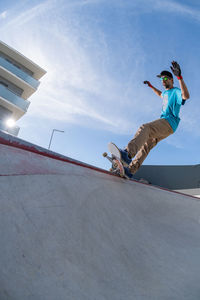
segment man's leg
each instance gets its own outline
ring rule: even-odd
[[[153,138],[155,139],[149,139],[141,148],[136,155],[134,160],[133,160],[129,166],[130,170],[132,174],[135,174],[138,170],[149,153],[152,148],[155,147],[160,140]]]
[[[132,157],[136,156],[135,157],[135,158],[131,163],[129,166],[130,170],[132,174],[135,174],[149,153],[152,148],[156,146],[158,142],[167,137],[171,134],[173,133],[173,131],[169,123],[164,119],[158,119],[158,120],[145,124],[142,125],[137,132],[133,139],[129,143],[127,147],[128,154]]]

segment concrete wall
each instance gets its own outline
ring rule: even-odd
[[[174,190],[183,190],[187,191],[192,194],[200,194],[200,164],[196,165],[168,166],[159,166],[145,165],[141,167],[139,171],[135,174],[134,178],[139,179],[144,178],[153,184],[156,185]]]

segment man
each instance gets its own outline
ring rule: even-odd
[[[144,84],[146,84],[163,100],[162,111],[160,119],[154,121],[143,125],[139,128],[134,137],[128,144],[125,150],[120,149],[122,160],[124,166],[125,176],[130,179],[138,170],[149,153],[152,148],[159,142],[175,132],[178,126],[180,121],[179,114],[181,107],[190,96],[188,90],[181,74],[181,70],[179,65],[177,62],[173,61],[170,67],[173,73],[177,78],[179,82],[180,88],[174,87],[173,76],[171,72],[167,71],[162,71],[158,76],[161,80],[166,91],[162,92],[151,85],[150,81],[144,81]]]

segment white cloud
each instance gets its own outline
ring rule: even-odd
[[[139,86],[139,81],[145,62],[145,50],[140,45],[137,26],[133,29],[131,37],[116,43],[120,50],[124,50],[123,57],[117,56],[117,49],[112,53],[110,48],[110,42],[106,37],[103,30],[94,23],[95,29],[82,25],[76,14],[68,9],[84,5],[92,5],[107,2],[102,0],[70,1],[66,2],[60,1],[60,5],[55,1],[48,0],[27,10],[15,17],[13,11],[13,18],[0,29],[1,34],[9,44],[47,70],[46,74],[38,91],[31,98],[32,103],[27,113],[37,118],[55,119],[68,123],[76,123],[112,131],[116,133],[127,134],[137,129],[141,122],[150,121],[150,118],[159,116],[160,110],[154,107],[155,99],[143,85]],[[144,11],[151,9],[164,10],[178,12],[181,8],[183,13],[190,13],[183,6],[171,1],[164,2],[159,0],[155,2],[149,0],[148,7],[144,5]],[[141,1],[126,1],[126,3],[135,7]],[[112,60],[117,64],[116,71],[111,71],[112,65]],[[117,77],[117,72],[125,75],[129,79],[126,81],[122,76]],[[133,66],[130,72],[129,68],[129,60]],[[120,1],[112,4],[123,5]],[[139,13],[135,9],[133,13]],[[124,28],[124,36],[127,30]],[[62,10],[66,11],[64,16]]]
[[[10,28],[15,28],[15,26],[22,26],[22,25],[27,23],[36,17],[43,14],[45,11],[51,9],[52,6],[54,1],[48,0],[44,2],[43,2],[40,4],[33,7],[22,12],[18,15],[16,17],[15,12],[15,11],[10,10],[10,13],[13,13],[12,17],[1,29],[6,30]]]
[[[196,20],[199,21],[200,21],[200,10],[192,8],[179,2],[168,0],[169,1],[155,0],[151,0],[154,11],[155,10],[164,11],[162,12],[168,13],[168,12],[172,13],[181,15],[181,14]]]
[[[46,1],[41,4],[34,7],[25,12],[23,12],[7,24],[4,28],[6,31],[6,38],[10,38],[12,42],[12,46],[37,63],[46,69],[47,73],[44,78],[38,92],[30,99],[32,103],[28,113],[37,117],[53,119],[74,123],[78,123],[88,126],[92,126],[113,131],[119,133],[127,133],[137,128],[139,115],[142,107],[135,102],[140,101],[139,90],[137,87],[137,97],[133,100],[129,98],[133,94],[134,84],[133,86],[134,78],[138,77],[139,65],[136,61],[134,71],[132,71],[129,77],[129,81],[124,84],[120,83],[120,78],[115,78],[115,74],[108,74],[110,71],[110,56],[108,44],[102,31],[98,30],[94,32],[92,28],[87,28],[87,32],[81,25],[74,14],[71,18],[67,15],[65,20],[59,15],[60,11],[56,10],[57,4],[54,6],[52,1]],[[137,31],[135,35],[134,49],[130,49],[131,55],[137,52],[142,56],[142,50],[137,40]],[[127,58],[125,56],[122,61],[118,63],[119,73],[121,68],[126,68],[125,62]],[[134,100],[135,109],[131,112],[132,118],[130,121],[130,109]],[[56,11],[58,15],[56,22],[52,21]],[[144,105],[142,110],[148,112],[150,108]],[[75,32],[72,23],[76,23]],[[84,46],[79,42],[83,38]],[[128,112],[124,111],[126,105]],[[92,1],[84,1],[88,4]],[[3,35],[3,28],[0,31]],[[41,17],[45,19],[41,22]],[[74,4],[78,5],[79,1]],[[23,31],[19,29],[23,27]],[[143,63],[142,59],[139,61]]]
[[[0,19],[5,19],[7,16],[7,11],[2,11],[4,12],[0,13]]]

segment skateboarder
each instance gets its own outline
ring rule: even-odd
[[[126,177],[131,178],[138,170],[149,153],[151,149],[157,145],[157,143],[164,139],[175,132],[178,126],[180,121],[179,114],[181,107],[190,96],[188,90],[181,74],[181,70],[179,65],[177,62],[173,61],[170,67],[173,73],[177,78],[179,82],[180,88],[174,87],[174,83],[173,76],[171,72],[165,70],[160,73],[157,77],[159,77],[165,90],[162,92],[151,85],[150,81],[144,81],[144,84],[147,84],[155,93],[157,95],[162,98],[163,103],[162,106],[162,112],[160,118],[152,122],[144,124],[139,128],[134,137],[128,144],[124,151],[120,149],[121,157],[122,162],[124,166],[124,170]]]

